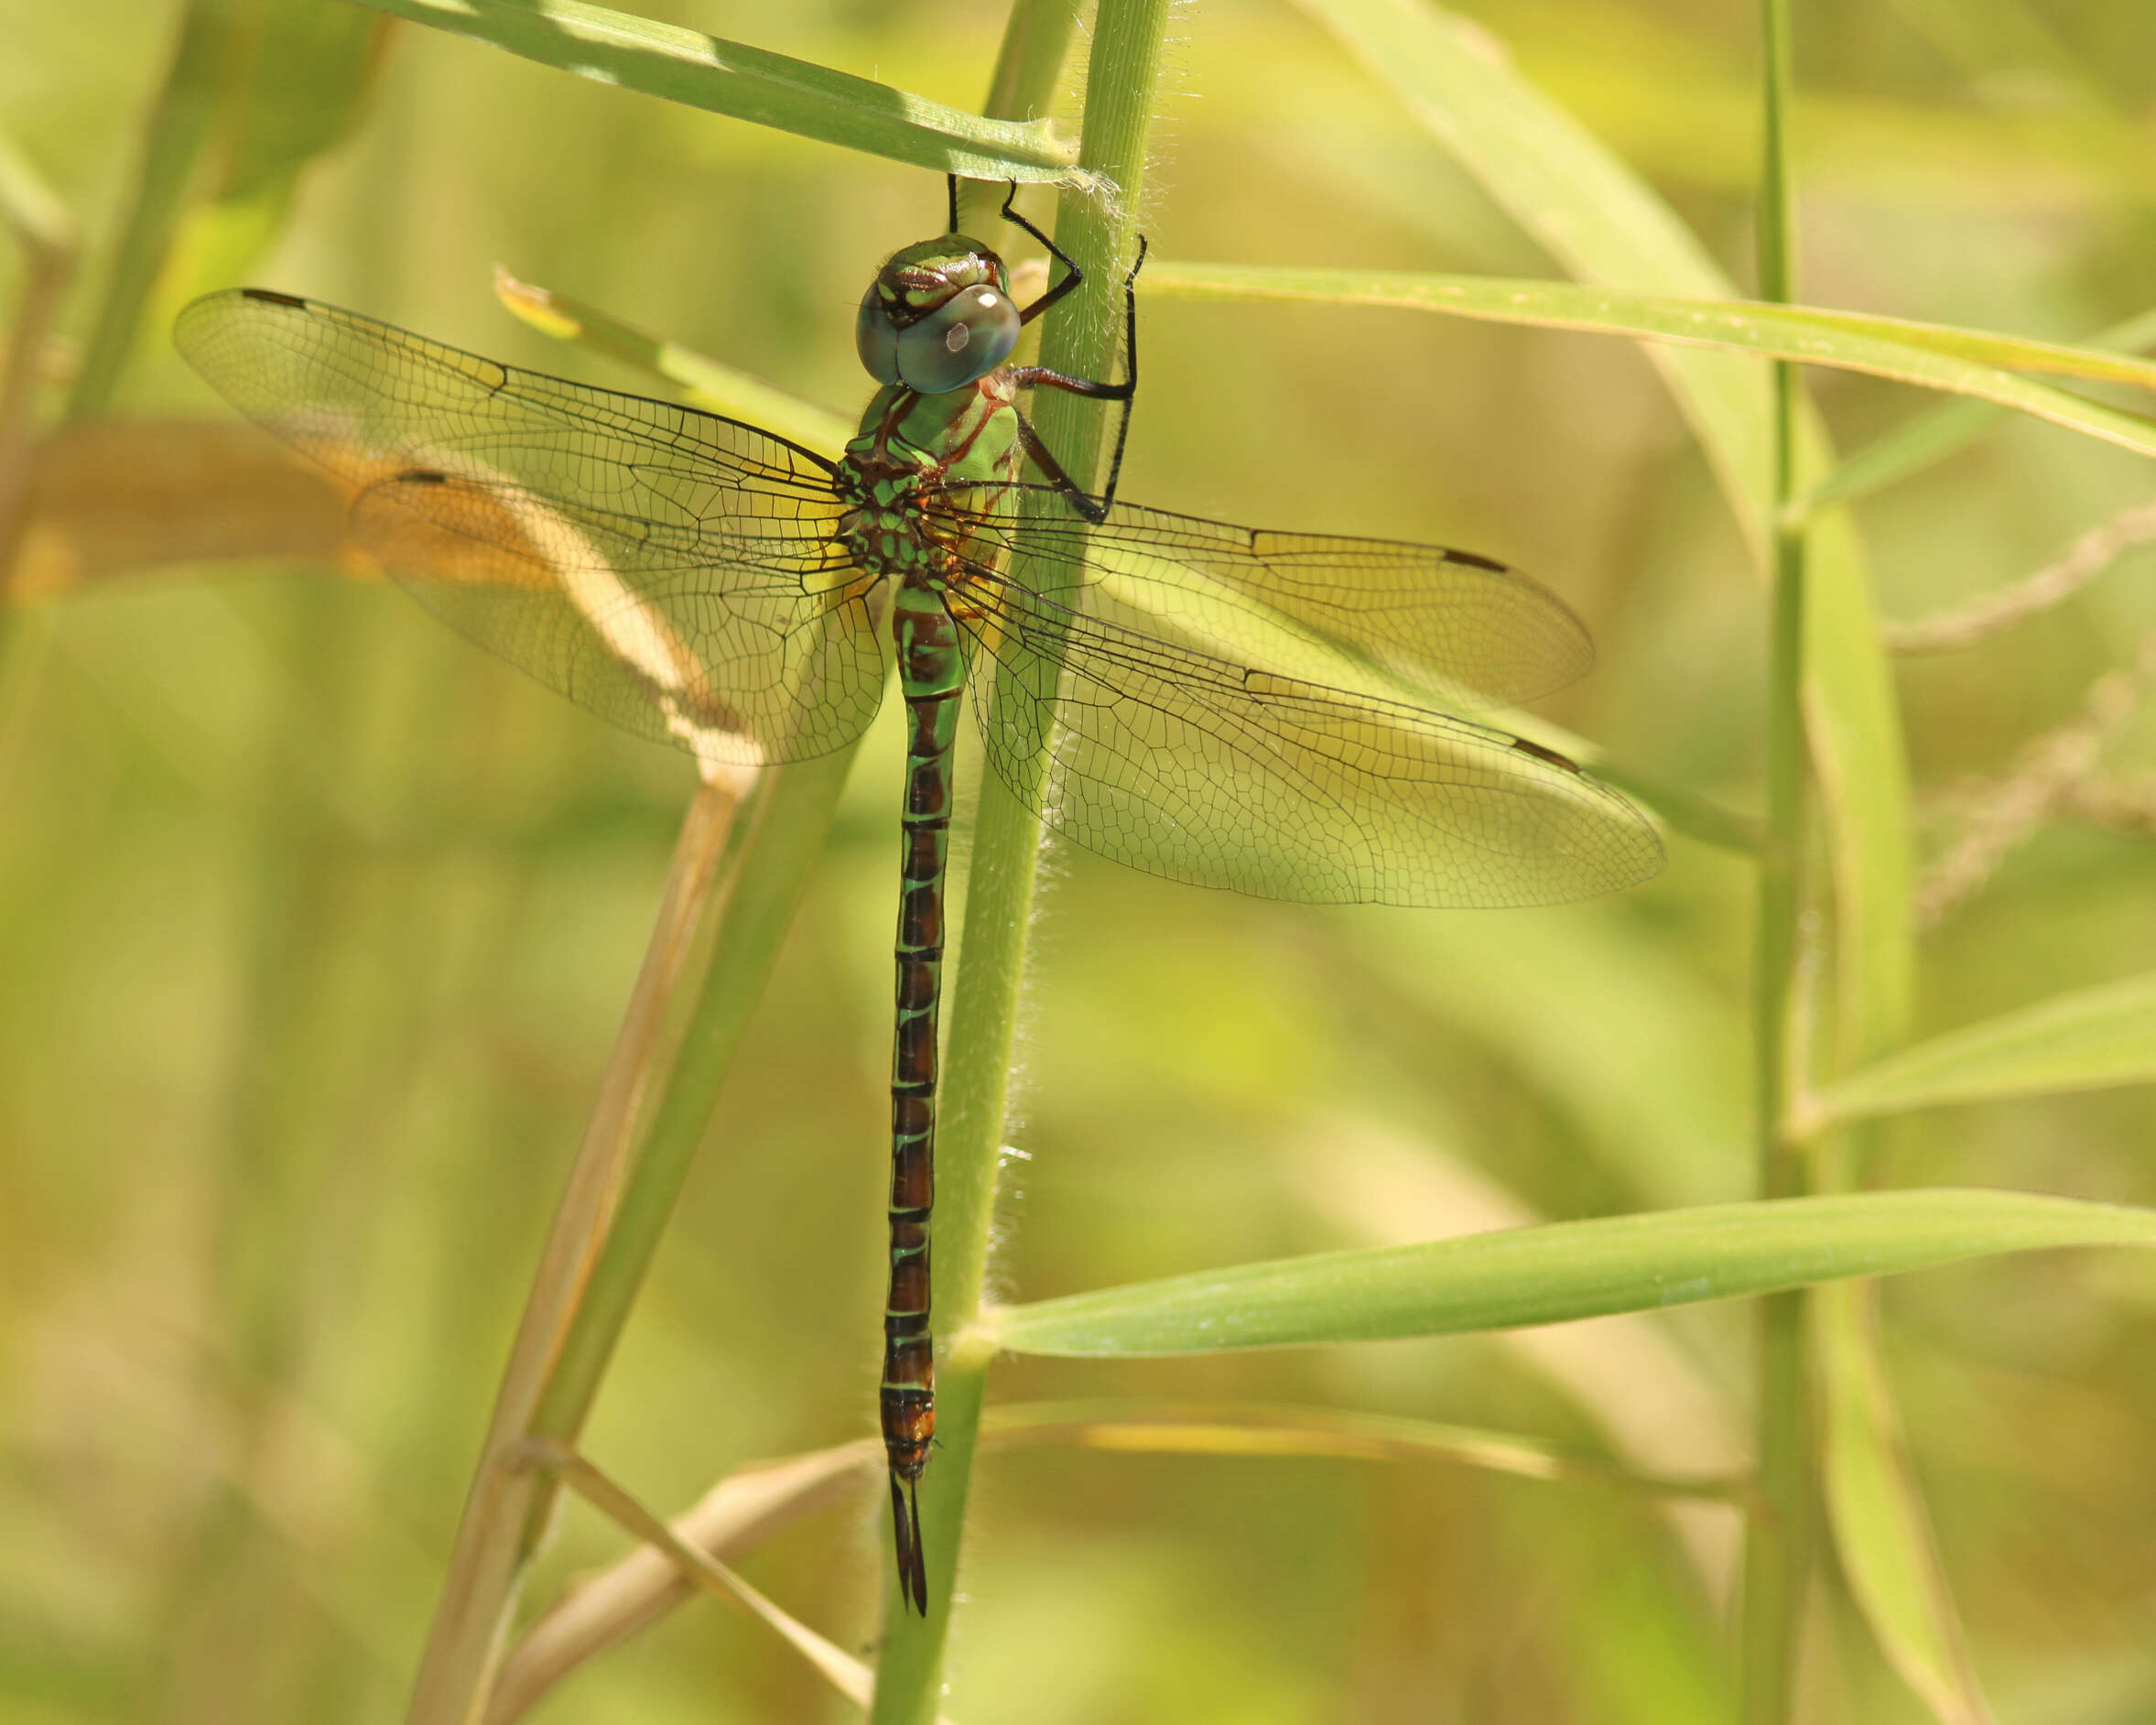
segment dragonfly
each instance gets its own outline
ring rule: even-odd
[[[990,768],[1062,839],[1132,868],[1192,884],[1306,904],[1485,906],[1556,904],[1628,888],[1660,871],[1663,848],[1649,819],[1560,753],[1462,715],[1529,700],[1576,678],[1592,660],[1587,631],[1559,598],[1500,561],[1437,546],[1246,527],[1116,502],[1137,382],[1137,260],[1122,285],[1124,377],[1086,379],[1013,359],[1024,328],[1081,285],[1084,272],[1006,198],[1001,213],[1061,266],[1061,278],[1020,307],[1002,255],[960,230],[954,179],[948,232],[893,254],[859,303],[855,345],[878,389],[838,461],[739,420],[507,366],[315,300],[260,288],[217,292],[184,309],[175,332],[182,354],[238,410],[325,467],[349,490],[352,537],[453,628],[605,718],[714,763],[757,765],[810,759],[851,745],[877,712],[894,661],[909,730],[902,801],[886,1296],[880,1400],[899,1589],[911,1611],[929,1609],[916,1492],[935,1438],[930,1265],[945,889],[959,708],[970,695]],[[1089,493],[1041,440],[1021,402],[1049,388],[1121,408],[1107,483]]]

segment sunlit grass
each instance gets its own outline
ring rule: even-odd
[[[1822,311],[1728,308],[1784,296],[1750,258],[1758,184],[1737,137],[1759,50],[1744,16],[1653,1],[1437,8],[1313,1],[1088,19],[1091,76],[1056,78],[1056,7],[720,9],[692,21],[753,45],[730,70],[672,27],[514,60],[482,44],[535,21],[554,48],[609,25],[600,8],[490,2],[455,15],[481,41],[206,1],[154,31],[41,17],[8,141],[92,241],[64,300],[52,198],[0,198],[32,245],[0,265],[11,316],[31,331],[0,416],[0,547],[21,530],[0,620],[0,1711],[35,1720],[453,1718],[482,1683],[494,1611],[565,1613],[507,1656],[495,1725],[551,1692],[537,1717],[812,1717],[833,1705],[798,1650],[701,1601],[628,1649],[604,1650],[687,1591],[562,1589],[625,1537],[580,1507],[547,1548],[527,1516],[550,1456],[528,1446],[510,1513],[464,1513],[491,1407],[572,1441],[630,1498],[688,1503],[747,1459],[788,1459],[728,1483],[709,1535],[844,1686],[883,1652],[882,1717],[926,1718],[953,1565],[953,1719],[1791,1718],[1782,1666],[1823,1716],[2132,1718],[2156,1687],[2139,1602],[2156,1314],[2144,1253],[2003,1257],[1808,1296],[1815,1371],[1784,1370],[1770,1493],[1822,1493],[1816,1553],[1768,1551],[1780,1624],[1738,1637],[1736,1525],[1763,1504],[1741,1471],[1758,1352],[1746,1303],[1679,1305],[1967,1254],[2140,1235],[2153,950],[2146,644],[2156,612],[2132,550],[2013,628],[1899,670],[1876,618],[1954,611],[2145,499],[2146,400],[2014,374],[2075,335],[2067,370],[2137,381],[2148,180],[2120,164],[2151,103],[2156,23],[2123,5],[2066,18],[2005,3],[1989,32],[1847,5],[1774,9],[1797,42],[1795,298]],[[718,884],[699,933],[662,917],[636,977],[693,783],[436,633],[330,539],[311,483],[206,432],[157,326],[191,291],[254,278],[621,388],[660,388],[494,312],[497,263],[672,383],[777,403],[799,436],[845,426],[862,393],[847,332],[868,270],[942,219],[923,150],[980,150],[994,171],[1073,183],[1072,150],[1130,194],[1066,204],[1057,230],[1109,281],[1143,228],[1160,292],[1145,298],[1146,374],[1126,494],[1267,525],[1445,539],[1531,568],[1590,623],[1600,665],[1543,720],[1672,797],[1672,869],[1619,901],[1547,912],[1322,915],[1169,887],[1054,848],[993,788],[982,794],[950,1027],[938,1302],[947,1447],[931,1467],[928,1633],[875,1603],[888,1586],[872,1429],[900,743],[888,724],[843,764],[765,781],[721,858],[691,822],[684,882]],[[1769,983],[1792,1011],[1751,1058],[1751,919],[1761,857],[1803,862],[1769,908]],[[1761,1210],[1745,1101],[1764,1096],[1766,1142],[1832,1196]],[[1781,419],[1761,354],[1816,355],[1815,410]],[[605,1151],[530,1289],[580,1133]],[[1267,1323],[1266,1340],[1408,1340],[1204,1352],[1209,1325]],[[1806,578],[1767,652],[1766,584],[1779,549]],[[1615,1310],[1592,1325],[1419,1340],[1437,1331]],[[1302,305],[1196,302],[1194,291],[1292,285]],[[1062,363],[1099,374],[1106,349],[1051,326]],[[1044,428],[1081,452],[1097,409]]]

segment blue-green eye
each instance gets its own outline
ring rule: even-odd
[[[897,376],[910,388],[924,394],[948,393],[978,380],[1002,363],[1015,347],[1020,334],[1019,314],[1007,297],[991,286],[964,288],[939,309],[896,333]]]
[[[888,385],[899,382],[897,346],[898,332],[892,324],[876,285],[872,283],[862,300],[857,314],[856,333],[857,351],[868,373],[880,384]]]

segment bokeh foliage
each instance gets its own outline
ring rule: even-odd
[[[337,577],[330,531],[239,570],[132,547],[70,563],[30,523],[0,632],[0,1720],[375,1720],[399,1709],[525,1277],[633,973],[690,775],[466,650],[380,583]],[[1746,1197],[1750,874],[1742,858],[1678,839],[1664,879],[1620,900],[1548,912],[1316,914],[1172,888],[1056,851],[1038,917],[997,1284],[1028,1299],[1306,1252]],[[90,238],[59,323],[79,360],[46,405],[88,417],[210,412],[160,334],[185,297],[242,276],[345,303],[481,351],[633,389],[647,385],[503,319],[489,289],[498,262],[844,413],[864,394],[844,331],[868,269],[942,219],[932,174],[632,94],[354,9],[5,3],[0,123]],[[1724,1720],[1738,1683],[1724,1626],[1735,1514],[1598,1480],[1539,1481],[1432,1459],[1145,1457],[1030,1448],[980,1464],[948,1707],[954,1719]],[[1127,494],[1204,515],[1471,545],[1539,572],[1588,618],[1601,668],[1544,711],[1638,772],[1756,811],[1763,611],[1752,550],[1653,369],[1623,342],[1356,308],[1211,302],[1163,292],[1145,306],[1146,372]],[[740,1460],[843,1442],[869,1427],[881,1238],[896,713],[870,737],[585,1445],[651,1503],[684,1503]],[[2156,16],[2124,0],[1827,1],[1798,9],[1800,282],[1807,302],[2073,342],[2156,301]],[[2128,1721],[2156,1709],[2151,1272],[2124,1253],[2008,1258],[1899,1279],[1882,1293],[1883,1358],[1975,1668],[2001,1719]],[[2147,552],[1999,636],[1903,665],[1895,678],[1934,873],[1913,1030],[1943,1034],[2079,989],[2130,989],[2156,958]],[[1304,12],[1246,0],[1180,15],[1142,223],[1166,259],[1542,277],[1568,268]],[[1741,1466],[1749,1441],[1750,1318],[1733,1304],[1559,1330],[1153,1362],[1011,1361],[994,1398],[1109,1394],[1333,1405],[1527,1432],[1661,1476]],[[1660,0],[1489,0],[1467,9],[1531,81],[1657,186],[1728,277],[1750,281],[1757,47],[1749,13]],[[2017,416],[1854,511],[1879,610],[1913,618],[2008,586],[2149,490],[2144,457]],[[2147,1090],[1985,1101],[1898,1120],[1878,1144],[1885,1178],[2156,1203]],[[699,1604],[574,1677],[543,1717],[836,1717],[842,1706],[749,1621]],[[970,110],[991,81],[1001,6],[703,5],[679,21]],[[751,1579],[844,1643],[864,1639],[885,1561],[878,1520],[849,1509],[807,1523],[743,1560]],[[1800,1716],[1889,1721],[1925,1717],[1830,1572],[1815,1609]],[[1841,448],[1888,434],[1932,404],[1905,386],[1822,370],[1811,390]],[[247,37],[246,80],[190,109],[170,74],[220,30]],[[615,1531],[573,1513],[534,1591],[619,1550]],[[256,507],[222,458],[163,506]],[[141,171],[174,135],[200,146],[184,183]],[[2096,743],[2045,780],[2043,745],[2100,720]],[[118,496],[144,472],[108,449],[84,459]],[[34,280],[20,248],[0,262],[10,307]]]

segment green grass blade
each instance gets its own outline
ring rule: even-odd
[[[765,429],[834,460],[852,435],[854,425],[740,371],[669,341],[655,337],[575,298],[520,281],[497,267],[494,290],[504,307],[531,327],[553,338],[576,342],[675,385],[689,405]]]
[[[1770,374],[1771,504],[1768,664],[1762,731],[1767,841],[1760,858],[1752,984],[1753,1146],[1758,1193],[1767,1200],[1801,1199],[1815,1190],[1815,1169],[1786,1129],[1790,1102],[1803,1089],[1795,1025],[1802,921],[1809,886],[1804,868],[1812,782],[1803,709],[1809,543],[1801,520],[1790,512],[1804,452],[1803,376],[1787,355],[1778,355]],[[1758,1502],[1746,1524],[1740,1607],[1741,1709],[1748,1725],[1785,1725],[1792,1716],[1805,1607],[1817,1548],[1810,1351],[1802,1291],[1793,1290],[1761,1301],[1754,1315],[1759,1362],[1754,1418]],[[1755,217],[1758,296],[1782,316],[1794,302],[1794,215],[1787,126],[1793,91],[1793,38],[1789,0],[1761,0],[1761,168]]]
[[[193,0],[183,14],[167,76],[142,136],[134,194],[67,409],[70,418],[90,418],[107,410],[141,324],[145,308],[168,255],[199,157],[209,136],[242,23],[235,0]]]
[[[1303,0],[1304,6],[1344,39],[1379,81],[1392,89],[1500,205],[1574,275],[1587,282],[1696,300],[1732,300],[1737,293],[1697,241],[1646,184],[1501,59],[1476,29],[1445,15],[1381,0]],[[1914,995],[1914,950],[1910,903],[1914,861],[1904,746],[1892,674],[1884,654],[1861,547],[1846,511],[1827,510],[1804,518],[1802,656],[1807,741],[1834,891],[1835,1057],[1843,1066],[1875,1058],[1905,1039]],[[1755,357],[1660,341],[1644,349],[1695,431],[1762,572],[1774,569],[1788,494],[1801,496],[1830,469],[1831,451],[1815,414],[1800,412],[1793,432],[1777,412],[1767,371]],[[1763,1698],[1786,1689],[1778,1672],[1751,1671],[1747,1688]],[[1775,433],[1794,467],[1777,472]],[[2131,422],[2115,428],[2138,440],[2142,429]]]
[[[988,114],[1029,119],[1045,115],[1052,101],[1077,22],[1078,0],[1013,0],[983,112]]]
[[[346,137],[359,118],[383,60],[382,46],[393,25],[352,5],[322,6],[314,0],[274,0],[249,12],[232,83],[221,97],[215,132],[205,158],[214,170],[174,237],[172,263],[159,283],[156,321],[163,329],[189,298],[244,278],[281,233],[307,167]]]
[[[302,167],[342,135],[365,89],[379,21],[313,0],[272,0],[267,4],[195,0],[183,16],[168,74],[144,136],[135,192],[67,412],[73,419],[106,410],[156,294],[167,294],[163,315],[149,319],[162,333],[178,301],[208,286],[225,284],[267,244],[280,226]],[[214,168],[207,192],[197,181],[205,160]],[[190,195],[205,199],[189,209]]]
[[[1985,1725],[1991,1716],[1974,1671],[1907,1449],[1895,1401],[1880,1356],[1873,1284],[1847,1282],[1817,1290],[1813,1308],[1814,1353],[1823,1383],[1823,1428],[1818,1434],[1821,1483],[1842,1573],[1889,1661],[1942,1725]]]
[[[1963,450],[2010,417],[2010,409],[1989,400],[1966,397],[1934,404],[1896,430],[1853,453],[1808,493],[1803,504],[1809,512],[1857,500],[1927,471]]]
[[[842,71],[576,0],[363,0],[385,13],[471,38],[553,68],[744,121],[918,167],[980,179],[1082,184],[1072,146],[1045,121],[993,121]]]
[[[1475,27],[1434,8],[1385,0],[1300,0],[1304,10],[1341,39],[1380,84],[1390,89],[1501,207],[1580,280],[1697,300],[1734,300],[1737,289],[1655,191],[1518,72]],[[1808,522],[1807,715],[1829,836],[1837,904],[1836,977],[1844,995],[1837,1020],[1856,1058],[1876,1054],[1901,1039],[1914,990],[1908,902],[1913,865],[1903,749],[1892,675],[1880,650],[1860,545],[1843,512],[1825,512]],[[1770,453],[1771,399],[1764,365],[1750,355],[1659,341],[1645,348],[1695,434],[1762,570],[1775,514]],[[1808,429],[1800,480],[1806,483],[1828,463],[1824,438]]]
[[[1810,493],[1804,502],[1811,511],[1858,499],[1917,475],[1966,449],[2004,419],[2010,409],[1988,400],[1966,399],[1938,404],[1848,457]],[[2085,345],[2140,352],[2156,341],[2156,311],[2144,313],[2091,339]]]
[[[1703,300],[1667,294],[1558,282],[1384,271],[1164,263],[1147,277],[1148,292],[1199,298],[1295,300],[1421,310],[1474,319],[1726,349],[1864,373],[2009,407],[2146,454],[2156,455],[2156,422],[2019,375],[2032,370],[2156,390],[2156,363],[2122,354],[1865,314],[1731,299]]]
[[[1963,399],[1935,405],[1900,428],[1849,455],[1803,500],[1807,510],[1815,511],[1834,504],[1854,501],[1923,472],[1961,451],[2003,420],[2010,409],[1987,400]],[[2156,310],[2150,310],[2093,336],[2081,345],[2134,353],[2156,343]]]
[[[2156,1081],[2156,971],[2075,992],[1919,1043],[1850,1073],[1826,1087],[1811,1101],[1808,1123],[1819,1126],[1930,1107]]]
[[[986,1319],[994,1346],[1014,1352],[1074,1357],[1152,1357],[1457,1333],[1554,1322],[1775,1292],[1848,1277],[1895,1274],[1993,1253],[2077,1245],[2156,1245],[2156,1211],[2023,1193],[1967,1188],[1929,1188],[1710,1206],[1511,1230],[1399,1247],[1349,1251],[1231,1267],[1000,1309]]]

